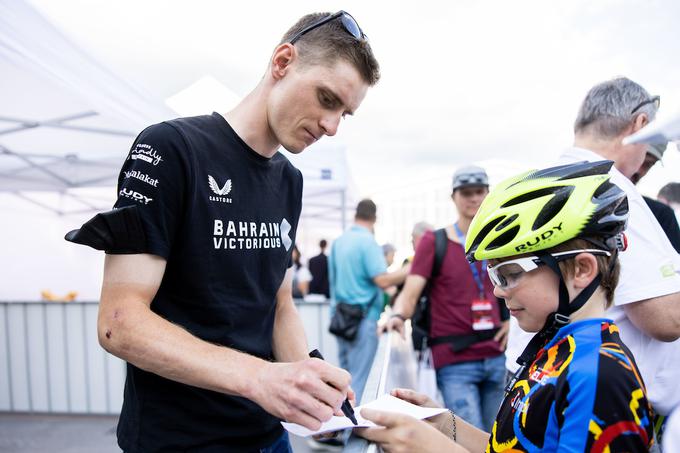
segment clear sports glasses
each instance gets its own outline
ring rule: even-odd
[[[536,256],[533,255],[502,262],[493,266],[488,266],[488,275],[493,284],[500,289],[505,290],[515,288],[525,274],[532,271],[545,264]],[[581,249],[576,250],[554,253],[550,255],[559,262],[576,257],[579,253],[590,253],[594,255],[611,256],[610,252],[598,249]]]

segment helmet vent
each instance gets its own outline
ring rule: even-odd
[[[507,217],[504,215],[492,220],[485,225],[479,232],[475,237],[470,246],[468,252],[472,252],[476,251],[479,245],[486,237],[497,224]]]
[[[559,190],[555,192],[554,197],[549,200],[541,210],[536,218],[532,227],[534,231],[540,228],[558,215],[561,210],[565,205],[574,189],[574,186],[564,186],[559,188]]]
[[[493,240],[486,248],[486,250],[492,250],[506,245],[512,241],[516,236],[520,229],[520,225],[516,225],[500,235]]]
[[[495,231],[499,232],[500,231],[504,229],[511,224],[514,220],[518,218],[518,214],[514,214],[504,220],[496,226]]]
[[[593,199],[597,199],[599,198],[608,191],[613,188],[615,193],[617,188],[613,186],[615,185],[608,180],[603,182],[603,183],[599,185],[593,194]]]
[[[560,186],[556,187],[552,187],[540,189],[522,194],[504,203],[500,208],[505,208],[546,196],[555,194],[557,192],[563,189],[564,186]]]

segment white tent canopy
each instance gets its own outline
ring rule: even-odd
[[[40,201],[33,191],[58,191],[69,195],[69,189],[94,186],[111,186],[115,184],[120,163],[137,131],[146,125],[172,116],[172,112],[159,103],[151,101],[146,94],[131,84],[122,80],[75,45],[30,6],[22,1],[0,0],[0,70],[2,74],[0,114],[0,191],[14,193],[26,199]],[[100,207],[87,202],[79,208],[96,209]],[[77,192],[71,198],[78,198]]]
[[[78,226],[97,212],[110,209],[115,199],[115,185],[120,167],[136,134],[147,125],[176,116],[161,100],[155,100],[133,85],[123,80],[83,51],[29,5],[22,1],[0,0],[0,136],[0,210],[3,214],[0,224],[0,265],[3,271],[0,299],[36,299],[43,288],[58,294],[74,290],[84,299],[98,298],[102,261],[101,254],[83,247],[76,247],[62,240],[65,232]],[[302,226],[305,231],[332,228],[339,232],[344,218],[348,180],[344,149],[341,144],[330,142],[315,145],[300,156],[289,156],[305,177]]]

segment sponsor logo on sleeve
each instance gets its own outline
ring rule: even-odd
[[[132,170],[128,171],[124,171],[125,178],[135,178],[141,181],[154,187],[157,187],[158,183],[158,179],[152,178],[146,174],[136,170]]]
[[[119,192],[119,196],[125,197],[136,201],[147,206],[153,199],[133,190],[125,188],[122,188]]]
[[[674,267],[673,263],[669,263],[665,264],[660,267],[660,271],[663,278],[672,277],[676,276],[678,274]]]
[[[131,150],[128,159],[135,160],[141,160],[156,166],[163,161],[162,157],[151,145],[145,144],[140,143],[135,146],[135,148]]]
[[[210,195],[209,200],[213,201],[225,203],[232,203],[232,199],[226,196],[231,192],[232,188],[232,183],[231,178],[227,180],[221,188],[216,180],[210,175],[208,175],[208,184],[213,193],[217,195],[215,196]]]
[[[225,221],[214,218],[213,229],[213,244],[215,249],[242,250],[273,249],[283,247],[288,251],[292,245],[292,240],[289,234],[291,230],[291,224],[284,218],[280,223],[272,222],[265,222]]]

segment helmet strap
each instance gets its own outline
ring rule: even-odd
[[[569,316],[581,308],[587,302],[597,289],[600,284],[602,276],[599,272],[593,280],[570,302],[568,293],[563,276],[556,259],[551,254],[542,254],[537,257],[555,272],[559,279],[560,290],[558,310],[549,317],[548,322],[553,318],[556,324],[562,324],[558,328],[569,323]],[[566,324],[564,321],[566,317]]]
[[[590,298],[600,285],[601,277],[601,272],[570,302],[568,291],[565,284],[563,276],[556,259],[551,254],[538,254],[538,258],[557,274],[559,281],[559,301],[558,310],[550,314],[541,330],[534,335],[520,356],[518,357],[517,362],[520,366],[508,383],[505,389],[506,394],[510,392],[526,367],[534,360],[541,348],[550,342],[559,329],[569,324],[571,315],[583,306]]]

